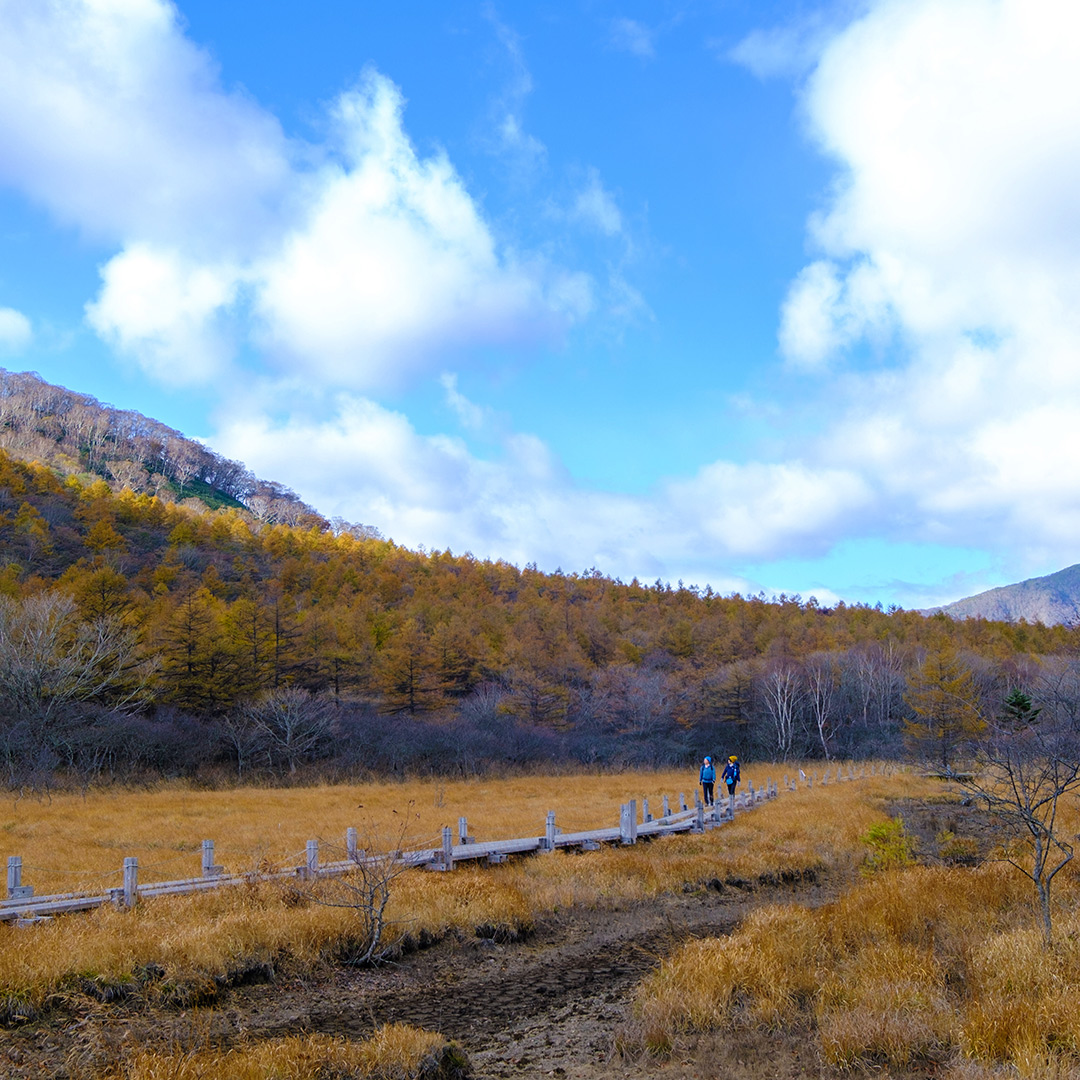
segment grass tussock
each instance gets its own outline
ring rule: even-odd
[[[838,1067],[905,1066],[916,1060],[952,1061],[956,1080],[982,1080],[1007,1067],[1008,1075],[1033,1078],[1080,1075],[1080,888],[1076,872],[1061,876],[1053,949],[1043,947],[1030,883],[1005,863],[990,862],[972,870],[938,865],[897,868],[867,877],[830,905],[815,910],[796,905],[756,911],[729,939],[690,942],[640,985],[634,1006],[642,1046],[667,1053],[682,1033],[721,1030],[741,1025],[775,1026],[809,1022],[816,1025],[823,1060]]]
[[[143,1052],[106,1074],[107,1080],[220,1080],[223,1076],[235,1080],[452,1080],[465,1074],[465,1060],[461,1052],[441,1036],[405,1025],[388,1025],[378,1029],[370,1039],[354,1042],[316,1034],[272,1040],[251,1047],[166,1053]]]

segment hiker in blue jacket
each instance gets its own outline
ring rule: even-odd
[[[704,805],[709,806],[713,805],[714,797],[714,786],[716,774],[711,757],[706,756],[701,767],[699,779],[703,792]]]
[[[729,796],[733,796],[737,785],[740,779],[740,770],[737,756],[731,754],[722,774],[722,779],[727,785]]]

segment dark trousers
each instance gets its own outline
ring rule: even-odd
[[[714,782],[710,781],[702,781],[701,784],[703,791],[704,805],[709,806],[713,804],[714,800]]]

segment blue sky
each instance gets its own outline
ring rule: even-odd
[[[325,514],[373,525],[398,542],[554,567],[739,589],[922,607],[1077,562],[1080,485],[1074,464],[1080,430],[1080,122],[1080,20],[1071,4],[1046,0],[886,0],[824,4],[717,2],[409,3],[111,0],[0,0],[0,363],[157,417],[296,490]]]

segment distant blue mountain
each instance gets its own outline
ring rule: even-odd
[[[1070,626],[1080,624],[1080,563],[1043,577],[1029,579],[1016,584],[995,588],[932,610],[942,612],[956,619],[981,617],[992,620],[1040,622],[1046,625],[1064,624]]]

